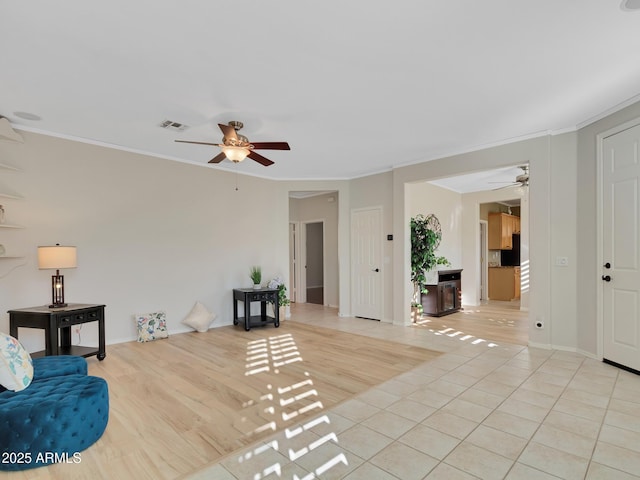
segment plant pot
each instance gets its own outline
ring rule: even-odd
[[[416,323],[421,320],[423,312],[423,310],[422,306],[412,306],[411,309],[411,319],[412,323]]]
[[[253,289],[260,289],[262,288],[260,284],[254,284],[253,287]]]
[[[280,312],[279,310],[280,320],[285,319],[290,319],[291,317],[290,305],[285,305],[287,306],[280,306]]]

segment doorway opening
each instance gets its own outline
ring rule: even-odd
[[[304,223],[305,239],[305,260],[304,267],[306,298],[307,303],[311,303],[324,305],[324,221]]]
[[[515,198],[492,201],[479,204],[480,228],[480,237],[479,242],[480,248],[479,263],[480,271],[479,291],[481,304],[485,304],[488,300],[509,302],[520,309],[522,292],[521,231],[522,218],[521,211],[521,198]]]
[[[339,300],[340,295],[338,230],[339,212],[339,196],[337,191],[289,191],[289,280],[292,286],[290,299],[298,303],[312,303],[340,309]]]

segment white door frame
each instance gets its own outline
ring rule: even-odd
[[[640,124],[640,118],[637,118],[619,125],[597,135],[597,200],[596,213],[597,241],[596,268],[597,275],[601,275],[604,261],[603,253],[604,233],[603,227],[604,217],[603,204],[604,200],[603,193],[603,184],[604,140],[609,137]],[[597,333],[597,350],[596,354],[598,359],[602,360],[604,356],[604,316],[603,309],[604,295],[602,282],[599,282],[599,286],[596,290],[596,311]]]
[[[300,238],[300,242],[299,279],[299,284],[300,288],[298,292],[300,299],[300,303],[307,303],[306,289],[307,287],[306,274],[306,266],[307,260],[306,239],[307,241],[306,230],[307,224],[321,223],[323,227],[323,304],[326,304],[326,231],[326,223],[325,219],[317,219],[315,220],[307,220],[300,222],[300,228],[298,237]]]
[[[480,227],[480,236],[481,234],[479,249],[479,256],[478,258],[480,262],[479,268],[480,272],[478,289],[479,293],[479,302],[488,300],[488,225],[488,221],[484,220],[479,220]],[[484,263],[481,261],[484,257]]]
[[[289,296],[291,302],[299,302],[300,282],[300,234],[300,222],[294,221],[289,221],[289,243],[290,253],[289,257],[290,269],[290,289]]]

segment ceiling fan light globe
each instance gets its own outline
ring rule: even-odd
[[[516,194],[521,197],[524,197],[527,193],[528,182],[519,186],[514,189]]]
[[[222,150],[227,158],[234,163],[238,163],[242,161],[247,157],[250,152],[250,150],[246,148],[242,147],[232,146],[223,146]]]

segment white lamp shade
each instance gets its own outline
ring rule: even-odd
[[[76,246],[38,246],[38,263],[39,269],[54,269],[77,268],[77,261]]]
[[[250,152],[250,150],[246,148],[242,147],[234,146],[223,146],[222,149],[228,159],[235,163],[243,161],[247,156]]]

